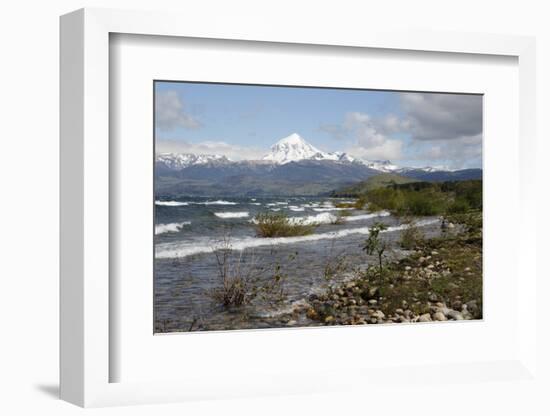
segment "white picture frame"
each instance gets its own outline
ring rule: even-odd
[[[83,9],[61,17],[61,310],[61,356],[61,398],[83,407],[193,400],[199,398],[230,397],[330,391],[347,387],[339,381],[319,383],[319,373],[271,374],[265,378],[232,383],[224,379],[214,382],[205,378],[190,378],[179,381],[131,382],[110,382],[110,366],[117,358],[110,348],[110,283],[109,279],[111,263],[109,258],[110,196],[109,119],[109,36],[114,33],[267,42],[279,42],[283,44],[326,45],[337,47],[375,48],[460,54],[504,55],[517,58],[519,67],[519,148],[521,213],[518,250],[518,267],[523,273],[517,296],[519,327],[517,355],[497,362],[442,363],[437,366],[419,364],[417,370],[422,379],[427,379],[444,368],[465,379],[473,371],[483,371],[488,378],[523,379],[536,376],[536,322],[531,318],[536,312],[535,293],[536,283],[535,250],[529,250],[529,241],[535,241],[534,190],[529,179],[534,170],[535,114],[535,42],[533,38],[503,35],[385,31],[352,28],[334,33],[314,28],[306,32],[298,28],[282,28],[274,23],[242,21],[237,25],[221,19],[208,25],[189,16],[159,13],[95,9]],[[372,370],[367,374],[344,368],[332,371],[332,380],[350,380],[365,385],[384,378],[388,368]],[[401,374],[393,369],[391,375]]]

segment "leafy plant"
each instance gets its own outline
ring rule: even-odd
[[[377,222],[369,229],[369,235],[364,245],[363,250],[369,255],[375,255],[378,257],[379,275],[380,280],[382,279],[383,267],[383,255],[387,248],[387,242],[379,237],[380,232],[387,229],[386,225],[382,223]]]

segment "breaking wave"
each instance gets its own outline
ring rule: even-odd
[[[347,222],[353,221],[364,220],[377,217],[383,217],[391,215],[390,212],[386,211],[381,211],[379,212],[371,213],[367,214],[351,216],[347,217],[342,217],[343,220]]]
[[[219,218],[227,219],[240,218],[244,218],[249,216],[249,212],[217,212],[213,214]]]
[[[317,234],[313,234],[304,236],[265,238],[248,237],[234,240],[230,244],[230,248],[234,250],[241,251],[246,249],[267,246],[272,246],[295,243],[316,241],[327,239],[342,238],[350,235],[359,234],[369,234],[370,227],[357,227],[359,228],[344,229],[336,231]],[[179,258],[204,253],[210,253],[216,249],[216,243],[212,242],[209,244],[203,244],[183,245],[180,243],[167,243],[157,245],[155,258]],[[440,219],[430,219],[418,221],[416,225],[420,227],[438,223]],[[383,233],[398,231],[407,228],[408,224],[388,227]]]
[[[172,201],[155,201],[155,205],[160,206],[185,206],[190,205],[186,202]]]
[[[214,201],[198,202],[193,202],[193,204],[200,205],[237,205],[237,203],[223,200],[218,200]]]
[[[155,225],[155,234],[159,234],[170,233],[179,232],[185,225],[189,225],[192,224],[188,221],[177,223],[161,224]]]

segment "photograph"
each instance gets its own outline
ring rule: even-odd
[[[397,325],[483,320],[483,94],[221,83],[157,80],[153,82],[154,207],[154,334],[168,333],[380,324]]]

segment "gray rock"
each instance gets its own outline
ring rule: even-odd
[[[378,310],[376,311],[372,314],[371,315],[371,316],[376,318],[378,319],[382,319],[386,316],[385,315],[382,311]]]
[[[432,321],[431,317],[429,313],[427,313],[422,315],[418,318],[418,322],[430,322]]]
[[[445,315],[449,318],[455,320],[464,320],[464,319],[463,315],[459,312],[454,310],[448,310],[447,314]]]
[[[433,320],[438,321],[446,321],[447,319],[445,315],[440,311],[437,312],[433,314]]]
[[[480,309],[475,300],[472,300],[468,302],[467,301],[466,305],[469,312],[474,316],[479,316]]]

